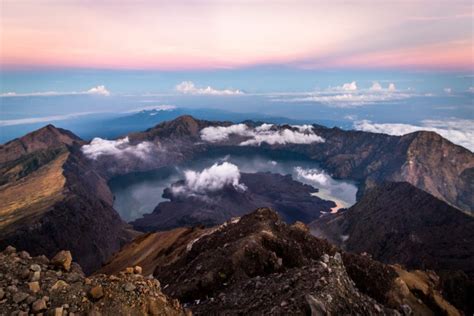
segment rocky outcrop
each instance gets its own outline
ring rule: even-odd
[[[207,226],[214,226],[222,223],[232,218],[241,216],[254,209],[261,207],[270,207],[276,210],[286,222],[291,223],[298,221],[308,223],[317,218],[323,213],[330,212],[332,207],[336,206],[335,202],[323,200],[311,194],[317,192],[316,188],[296,181],[289,175],[284,176],[279,174],[257,172],[253,174],[241,173],[240,183],[246,186],[245,190],[239,189],[229,185],[215,192],[208,192],[204,195],[175,193],[172,188],[182,186],[184,181],[179,181],[164,191],[163,197],[171,199],[169,201],[161,202],[150,215],[145,213],[144,217],[131,222],[134,228],[141,231],[150,231],[171,229],[182,226],[194,226],[200,224]]]
[[[60,253],[55,260],[49,261],[46,256],[32,257],[25,251],[18,252],[12,247],[7,247],[0,255],[0,315],[7,315],[87,315],[187,315],[185,311],[177,300],[173,300],[162,293],[159,281],[150,276],[145,276],[140,273],[140,267],[132,268],[113,275],[96,275],[86,278],[78,264],[64,265],[65,261],[60,259],[70,258],[66,252]]]
[[[0,167],[8,176],[5,183],[0,186],[0,197],[2,201],[0,208],[0,249],[12,244],[19,249],[28,251],[35,255],[45,254],[51,256],[61,249],[70,249],[88,274],[96,269],[126,242],[131,239],[129,229],[112,207],[113,197],[104,179],[95,171],[79,149],[81,144],[77,137],[48,125],[43,129],[3,146],[0,150],[0,156],[4,162]],[[11,160],[11,148],[16,148],[19,144],[26,149],[26,154]]]
[[[395,314],[394,310],[431,311],[435,308],[415,291],[411,292],[393,267],[377,262],[367,257],[344,253],[327,242],[310,235],[307,227],[301,223],[286,225],[277,214],[269,209],[264,208],[222,225],[202,231],[190,238],[180,234],[179,240],[180,250],[170,245],[156,248],[145,238],[136,240],[136,244],[129,248],[125,248],[109,263],[109,267],[118,266],[125,261],[128,253],[132,253],[133,263],[141,252],[143,257],[154,258],[156,266],[154,275],[163,282],[165,293],[181,300],[197,314],[214,314],[220,312],[231,314],[245,313],[258,314],[300,314],[329,312],[338,314],[356,311],[362,314]],[[442,303],[456,316],[458,311],[443,299]],[[165,259],[170,254],[174,254],[168,263]],[[429,288],[436,293],[436,286]],[[166,236],[177,234],[170,231]],[[139,248],[139,254],[132,251]],[[145,246],[141,247],[142,239]]]
[[[469,297],[474,293],[474,219],[427,193],[407,183],[386,183],[367,192],[362,199],[346,211],[321,217],[310,225],[312,233],[342,247],[348,251],[359,253],[364,252],[383,262],[403,265],[411,269],[435,269],[441,277],[438,283],[444,290],[445,296],[468,314],[472,313],[474,307]]]
[[[346,211],[336,214],[329,214],[311,224],[314,233],[318,236],[326,238],[352,252],[366,252],[372,255],[375,259],[390,263],[399,263],[411,268],[442,270],[461,270],[472,276],[474,272],[474,219],[440,200],[408,183],[386,183],[371,190],[358,202]]]

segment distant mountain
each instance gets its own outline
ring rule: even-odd
[[[211,126],[231,126],[232,122],[221,122],[197,120],[190,116],[182,116],[172,121],[161,123],[143,132],[128,134],[132,144],[138,144],[143,141],[148,141],[160,146],[163,151],[154,155],[152,160],[144,160],[133,165],[118,162],[105,156],[97,160],[98,170],[109,170],[108,176],[135,171],[144,171],[192,159],[196,154],[204,152],[210,148],[237,148],[242,151],[244,147],[252,147],[262,151],[287,152],[302,154],[312,159],[336,178],[347,179],[357,182],[359,188],[358,195],[359,199],[366,190],[385,181],[408,182],[462,210],[469,212],[474,211],[474,154],[465,148],[454,144],[434,132],[417,132],[401,136],[394,136],[357,131],[347,131],[336,128],[329,128],[317,125],[312,126],[312,132],[323,138],[325,142],[316,142],[308,144],[276,144],[270,145],[264,142],[257,146],[239,146],[250,137],[230,133],[225,139],[215,142],[204,142],[200,137],[200,129]],[[271,127],[276,131],[290,130],[297,131],[297,127],[285,125]],[[245,122],[250,127],[258,126],[256,122]]]
[[[44,128],[12,141],[0,147],[0,169],[1,173],[0,184],[0,248],[11,245],[35,254],[53,255],[61,249],[70,249],[87,272],[93,271],[125,242],[131,238],[126,226],[112,207],[113,197],[104,179],[97,173],[80,151],[80,147],[84,142],[72,133],[49,125]]]
[[[80,126],[81,134],[88,138],[99,137],[116,138],[133,132],[147,129],[166,121],[171,121],[181,116],[189,115],[201,120],[220,121],[230,121],[236,123],[251,119],[251,120],[262,121],[279,124],[306,124],[311,121],[305,120],[296,120],[283,117],[273,116],[257,113],[241,113],[209,108],[184,108],[178,107],[174,108],[170,107],[161,108],[159,105],[156,109],[144,109],[139,111],[100,121],[95,124],[94,134],[87,133],[87,126]],[[332,121],[324,121],[332,126],[338,122]]]
[[[265,206],[274,208],[286,222],[291,223],[298,221],[308,223],[319,217],[322,212],[330,212],[332,207],[336,206],[335,202],[323,200],[316,196],[310,195],[318,190],[311,186],[303,184],[292,179],[290,175],[284,175],[258,172],[253,174],[241,173],[240,183],[246,186],[245,191],[229,185],[215,192],[209,192],[204,195],[185,195],[174,193],[173,188],[184,184],[181,180],[165,190],[163,197],[170,199],[170,201],[161,202],[151,214],[145,214],[143,218],[138,219],[130,223],[136,230],[146,231],[164,230],[184,226],[192,226],[200,224],[207,226],[213,226],[224,222],[233,217],[242,216],[250,210]]]

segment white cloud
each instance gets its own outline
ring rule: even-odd
[[[161,105],[156,105],[141,107],[131,110],[124,112],[125,113],[135,113],[143,111],[172,111],[176,109],[177,109],[177,107],[173,105],[170,105],[165,104]]]
[[[386,89],[378,82],[373,82],[372,86],[368,89],[359,89],[356,82],[354,81],[335,88],[329,88],[325,90],[310,92],[295,94],[282,94],[270,96],[273,102],[288,102],[292,103],[309,102],[320,103],[331,107],[344,108],[356,107],[381,102],[396,101],[409,98],[414,95],[411,93],[402,93],[397,91],[394,83],[389,83]]]
[[[474,86],[472,86],[468,88],[468,92],[474,93]]]
[[[176,185],[172,187],[172,191],[174,194],[195,195],[204,195],[207,193],[220,190],[227,186],[231,186],[238,190],[246,191],[246,186],[240,182],[240,177],[241,177],[239,169],[236,165],[228,162],[224,162],[220,164],[214,164],[210,167],[199,172],[191,170],[186,170],[184,173],[184,185]]]
[[[285,128],[280,128],[271,124],[263,124],[255,128],[251,128],[244,124],[236,124],[236,125],[212,127],[208,127],[201,130],[201,139],[208,142],[217,142],[227,140],[230,135],[237,135],[250,138],[240,143],[241,146],[261,145],[263,143],[267,143],[271,145],[280,144],[307,144],[315,142],[324,142],[324,139],[313,133],[311,125],[293,126],[296,130]]]
[[[346,91],[357,91],[358,88],[357,85],[356,81],[352,81],[351,83],[344,83],[341,87],[337,87],[336,89]]]
[[[322,171],[315,169],[305,169],[301,167],[298,166],[294,168],[297,178],[302,178],[311,182],[325,186],[329,184],[330,179],[332,178]]]
[[[375,82],[374,81],[370,89],[368,90],[375,91],[382,91],[383,89],[381,85],[379,84],[381,83]]]
[[[201,133],[201,139],[208,142],[216,142],[228,139],[231,134],[234,134],[244,136],[252,136],[253,133],[246,124],[236,124],[235,125],[225,126],[208,127],[201,130],[200,135]]]
[[[86,91],[85,94],[93,94],[98,95],[109,96],[110,94],[110,93],[106,88],[104,85],[100,85],[96,87],[94,87]]]
[[[474,152],[474,120],[462,119],[453,119],[443,120],[445,121],[437,120],[422,120],[420,125],[416,125],[396,123],[376,123],[366,120],[358,121],[354,123],[354,128],[360,130],[377,133],[383,133],[391,135],[403,135],[422,130],[435,132],[454,143],[462,146]]]
[[[94,87],[85,91],[60,92],[56,91],[33,92],[28,93],[24,93],[8,92],[0,94],[0,97],[23,97],[46,96],[53,96],[76,95],[93,95],[110,96],[110,91],[106,89],[105,85],[101,85]]]
[[[61,121],[94,114],[98,112],[81,112],[77,113],[73,113],[64,115],[60,115],[41,117],[34,117],[18,119],[0,120],[0,126],[8,126],[21,125],[39,123],[44,123],[48,122]]]
[[[450,88],[444,88],[443,91],[448,94],[451,94],[452,93],[452,89]]]
[[[134,157],[139,158],[145,160],[152,152],[155,146],[153,143],[145,141],[135,145],[131,145],[128,137],[124,137],[126,138],[115,140],[108,140],[100,138],[94,138],[89,144],[83,145],[81,149],[84,154],[89,158],[94,160],[103,155],[108,156],[114,156],[118,158],[129,157]]]
[[[221,90],[215,89],[209,86],[205,88],[200,88],[196,86],[195,85],[192,81],[184,81],[175,86],[176,92],[177,91],[184,94],[201,95],[240,95],[244,94],[243,92],[239,90],[235,90],[227,89]]]

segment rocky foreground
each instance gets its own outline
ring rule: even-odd
[[[50,260],[44,256],[32,257],[25,251],[18,252],[12,247],[7,247],[0,255],[0,315],[51,315],[58,316],[67,315],[71,316],[76,315],[186,315],[185,311],[177,300],[171,299],[161,292],[160,282],[152,277],[142,276],[140,267],[129,268],[115,275],[106,275],[102,274],[86,277],[78,264],[72,262],[70,251],[62,251]]]

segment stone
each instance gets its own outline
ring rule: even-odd
[[[36,313],[43,311],[47,309],[47,305],[46,300],[43,299],[43,298],[35,301],[32,305],[32,311]]]
[[[55,316],[62,316],[63,314],[64,308],[62,307],[58,307],[54,309],[53,314]]]
[[[67,282],[66,282],[62,280],[58,280],[51,288],[51,291],[60,290],[64,289],[70,286],[69,285]]]
[[[137,274],[142,274],[142,267],[137,265],[137,266],[134,267],[134,272]]]
[[[126,283],[124,287],[125,291],[130,292],[135,290],[136,288],[136,286],[131,283]]]
[[[51,263],[57,267],[61,268],[67,271],[69,271],[71,267],[72,260],[72,256],[70,251],[67,251],[63,250],[59,252],[51,259]]]
[[[2,289],[4,288],[0,288],[0,300],[4,298],[5,294],[4,290]]]
[[[75,272],[73,272],[69,273],[66,277],[66,280],[71,283],[73,283],[79,281],[81,279],[81,275],[80,274]]]
[[[125,273],[132,274],[134,273],[134,268],[132,267],[128,267],[125,269]]]
[[[327,254],[323,254],[322,256],[322,260],[324,263],[328,263],[329,261],[329,255]]]
[[[20,253],[18,254],[20,258],[27,260],[31,259],[31,257],[29,253],[25,251],[20,251],[22,252],[18,252]]]
[[[32,293],[36,293],[40,291],[40,286],[38,281],[32,281],[34,282],[29,282],[28,285],[29,289]]]
[[[30,264],[30,270],[37,272],[35,271],[41,271],[41,269],[40,265],[36,264],[32,264],[31,266]]]
[[[29,295],[26,293],[22,292],[18,292],[14,294],[12,298],[13,300],[16,304],[20,303],[26,299]]]
[[[12,246],[7,246],[4,251],[4,253],[8,255],[14,253],[16,253],[16,248]]]
[[[35,271],[32,276],[31,279],[31,281],[39,281],[41,278],[41,272],[39,271]]]
[[[89,293],[90,297],[96,300],[97,300],[103,297],[104,296],[103,289],[101,285],[98,285],[90,289]]]

